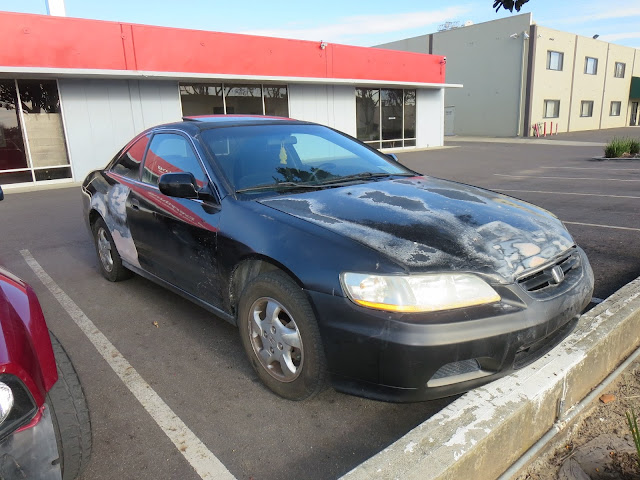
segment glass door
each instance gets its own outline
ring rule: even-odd
[[[387,148],[402,147],[403,131],[403,89],[381,89],[382,107],[382,116],[381,120],[382,132],[382,148]]]

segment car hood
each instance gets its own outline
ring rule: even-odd
[[[436,270],[473,271],[498,275],[510,283],[521,273],[539,266],[556,257],[574,245],[573,239],[558,219],[546,210],[507,196],[475,187],[429,177],[413,177],[332,188],[303,193],[287,194],[260,200],[261,204],[318,225],[371,247],[412,271],[432,271]]]

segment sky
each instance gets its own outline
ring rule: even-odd
[[[512,15],[502,9],[497,14],[492,7],[493,0],[444,1],[374,0],[361,1],[329,0],[238,0],[234,1],[202,0],[65,0],[66,16],[153,25],[272,36],[369,46],[434,32],[446,21],[479,23]],[[532,12],[534,21],[543,26],[591,37],[596,34],[603,40],[640,49],[640,0],[529,0],[520,13]],[[46,0],[0,0],[0,11],[46,14]]]

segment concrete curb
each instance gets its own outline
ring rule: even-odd
[[[563,430],[564,416],[615,369],[640,344],[640,277],[621,289],[582,317],[573,333],[551,352],[529,366],[490,384],[467,393],[385,449],[345,475],[344,480],[375,479],[495,479],[515,462],[550,429]]]
[[[59,182],[61,183],[41,184],[32,184],[24,186],[20,186],[16,187],[12,185],[1,185],[5,195],[11,195],[15,193],[20,193],[50,190],[70,188],[81,187],[82,182]]]

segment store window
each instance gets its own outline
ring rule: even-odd
[[[563,59],[564,55],[562,52],[552,51],[547,51],[547,69],[550,70],[563,71]]]
[[[180,85],[180,92],[183,116],[207,115],[224,113],[223,88],[222,84],[191,84],[187,85]]]
[[[416,90],[404,90],[404,146],[407,147],[416,145]]]
[[[356,88],[356,108],[357,138],[365,142],[371,143],[380,139],[380,93],[379,89]]]
[[[264,114],[261,87],[253,85],[225,85],[225,106],[227,114],[247,114],[260,115]]]
[[[283,85],[263,85],[264,99],[265,115],[272,116],[287,117],[289,116],[288,109],[288,98],[287,87]]]
[[[560,100],[544,100],[544,118],[558,118],[559,116]]]
[[[581,103],[581,107],[580,116],[583,117],[592,117],[593,115],[593,108],[594,102],[592,101],[582,101]]]
[[[626,65],[625,63],[617,62],[615,63],[615,67],[614,76],[617,78],[624,78],[625,75]]]
[[[356,106],[357,138],[377,148],[389,148],[415,146],[416,136],[416,90],[356,88]]]
[[[180,91],[183,116],[189,116],[219,114],[250,114],[288,117],[288,90],[286,85],[227,84],[180,84]]]
[[[0,80],[0,184],[23,183],[72,178],[67,151],[57,83],[55,80]]]
[[[598,58],[586,57],[585,60],[585,74],[593,75],[597,75]]]
[[[619,101],[613,101],[611,102],[610,111],[610,116],[620,116],[621,112],[621,102]]]

